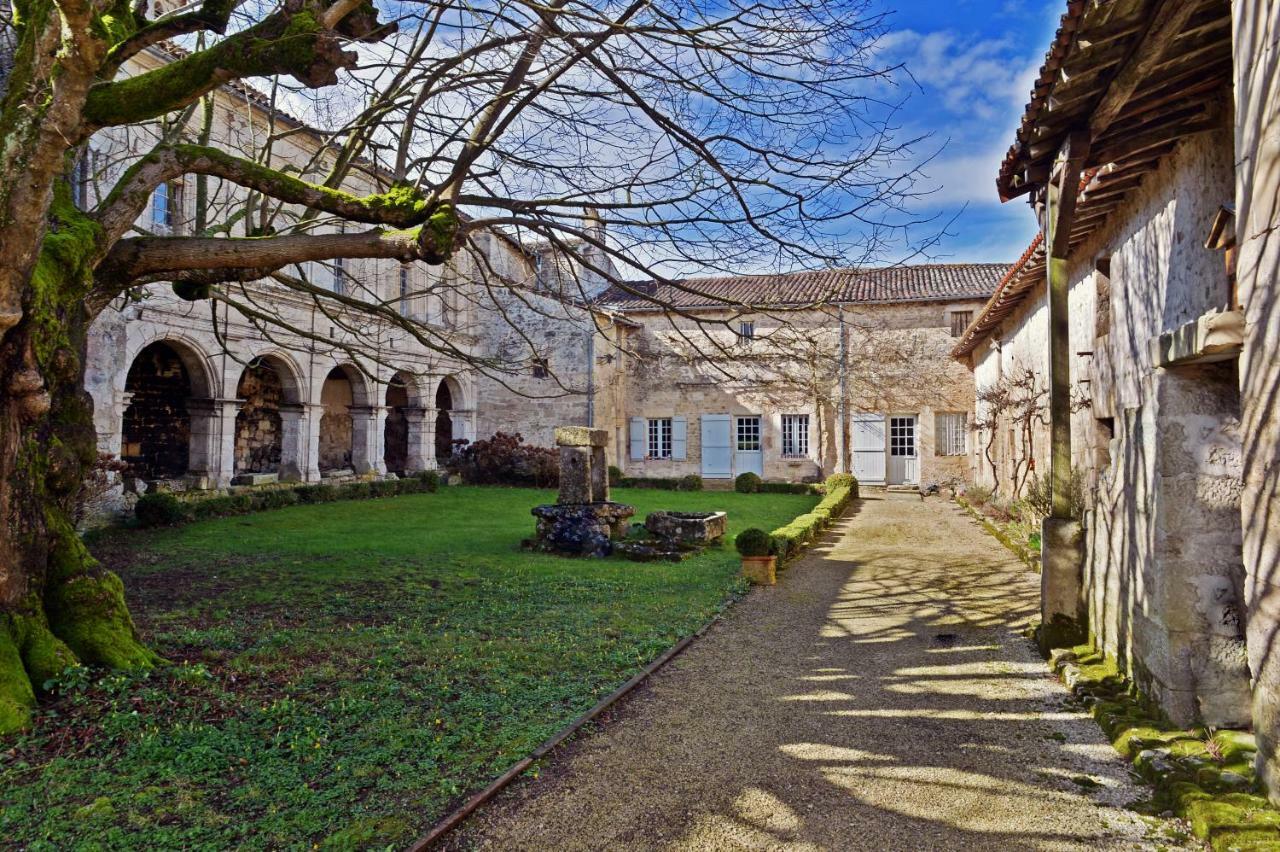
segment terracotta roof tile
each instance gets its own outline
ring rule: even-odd
[[[872,269],[825,270],[769,275],[691,278],[670,282],[638,282],[625,288],[615,286],[600,296],[599,303],[620,310],[661,310],[666,307],[682,309],[733,306],[796,306],[815,303],[887,303],[989,298],[1011,267],[1006,263],[909,265]]]

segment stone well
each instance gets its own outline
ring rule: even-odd
[[[525,546],[531,549],[566,555],[603,557],[613,553],[614,542],[626,536],[629,519],[636,513],[633,506],[610,502],[606,453],[608,431],[583,427],[560,427],[555,430],[560,457],[560,487],[557,504],[533,507],[532,513],[537,520],[534,539],[526,540]]]
[[[697,545],[706,545],[719,540],[725,535],[727,517],[725,512],[690,512],[659,511],[648,514],[644,524],[647,531],[657,538]]]

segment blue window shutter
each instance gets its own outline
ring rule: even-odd
[[[687,459],[687,419],[682,416],[676,416],[672,418],[672,459],[682,461]]]
[[[645,418],[639,417],[633,417],[630,421],[630,459],[635,460],[643,460],[646,454],[647,432],[647,426]]]

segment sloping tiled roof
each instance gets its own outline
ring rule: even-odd
[[[600,296],[599,304],[626,311],[749,306],[753,307],[796,306],[819,303],[889,303],[989,298],[1011,267],[1006,263],[909,265],[872,269],[825,270],[769,275],[691,278],[670,282],[640,282],[622,287],[615,286]]]
[[[1006,275],[1001,279],[994,293],[975,319],[965,331],[951,353],[952,357],[962,359],[966,357],[999,326],[1001,321],[1015,311],[1022,303],[1045,279],[1045,253],[1042,233],[1038,233],[1017,263],[1008,268]]]

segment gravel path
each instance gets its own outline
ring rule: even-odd
[[[786,571],[778,587],[753,590],[721,623],[623,704],[603,726],[553,757],[538,779],[519,782],[473,816],[449,844],[455,848],[564,850],[607,849],[914,849],[1121,849],[1178,847],[1176,825],[1140,818],[1122,806],[1143,796],[1092,720],[1075,708],[1020,632],[1037,610],[1038,580],[959,510],[943,500],[891,494],[864,498],[812,554]]]

